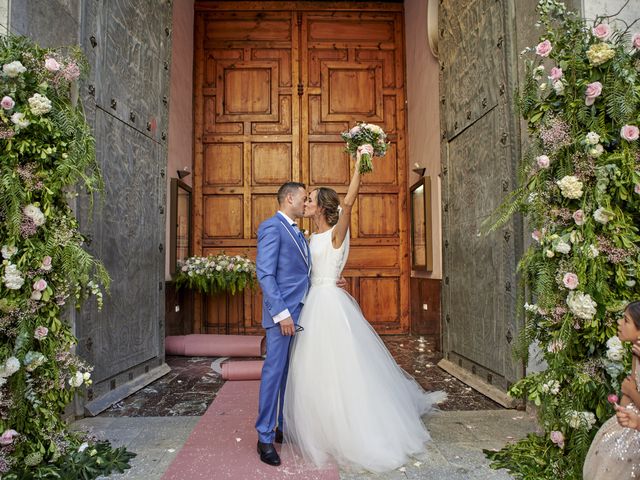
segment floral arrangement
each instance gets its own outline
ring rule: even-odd
[[[174,279],[177,288],[187,287],[205,294],[225,292],[235,293],[243,290],[247,287],[256,287],[256,264],[246,257],[238,255],[234,256],[220,254],[216,256],[202,257],[190,257],[179,264],[179,270]]]
[[[640,299],[640,237],[638,233],[640,206],[640,35],[615,16],[598,18],[591,25],[556,0],[539,0],[538,7],[542,32],[538,46],[525,49],[526,75],[519,97],[519,108],[529,127],[530,144],[522,159],[519,184],[488,223],[499,229],[516,211],[524,215],[534,239],[518,265],[529,301],[524,306],[524,324],[515,352],[526,361],[531,343],[536,345],[548,369],[528,375],[511,387],[509,395],[535,402],[544,434],[534,434],[497,452],[487,452],[495,468],[507,468],[518,478],[581,479],[584,458],[597,428],[614,413],[606,397],[619,389],[621,377],[630,365],[630,353],[616,337],[616,322],[629,301]]]
[[[341,133],[341,137],[346,143],[346,151],[355,158],[357,152],[359,147],[369,145],[368,150],[372,150],[374,156],[383,157],[386,153],[387,148],[386,135],[382,128],[376,125],[358,122],[358,124],[346,132]],[[368,173],[373,171],[373,166],[370,151],[364,151],[361,156],[360,174]]]
[[[2,141],[0,152],[0,238],[2,261],[0,265],[0,475],[3,479],[32,478],[95,478],[112,470],[123,471],[132,455],[123,449],[113,450],[108,444],[68,430],[62,416],[77,390],[91,383],[91,367],[71,352],[77,341],[64,312],[71,305],[79,306],[92,294],[102,305],[102,289],[109,286],[109,277],[102,264],[83,249],[84,240],[68,201],[76,197],[75,189],[78,184],[90,195],[102,188],[102,180],[95,158],[94,141],[81,109],[70,100],[71,92],[86,64],[78,51],[43,50],[23,37],[0,37],[0,137]]]

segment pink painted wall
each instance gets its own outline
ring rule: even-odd
[[[439,63],[430,50],[427,39],[427,0],[404,0],[405,18],[406,66],[407,94],[407,166],[409,174],[407,188],[419,180],[419,176],[412,172],[415,162],[426,169],[425,175],[431,177],[431,199],[433,255],[433,272],[412,272],[412,276],[437,279],[442,279],[442,246],[441,220],[440,155],[439,78]]]
[[[175,0],[173,7],[171,75],[169,112],[167,182],[167,211],[166,247],[165,278],[169,281],[169,256],[170,248],[169,243],[170,195],[170,179],[177,177],[177,171],[186,168],[191,172],[193,171],[193,48],[194,22],[194,0]],[[192,174],[182,179],[186,183],[192,186]]]

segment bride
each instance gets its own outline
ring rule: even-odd
[[[305,205],[305,216],[313,219],[316,229],[310,240],[312,262],[311,285],[299,321],[304,330],[296,334],[292,348],[284,402],[284,435],[288,443],[294,445],[305,459],[319,466],[333,458],[339,465],[363,468],[373,472],[389,471],[406,463],[410,455],[424,450],[424,443],[431,438],[420,416],[430,410],[432,404],[445,400],[444,392],[426,393],[411,377],[400,368],[363,315],[356,300],[335,285],[347,261],[349,250],[349,225],[360,182],[359,166],[361,151],[359,149],[353,176],[341,210],[339,197],[334,190],[322,187],[312,191]]]

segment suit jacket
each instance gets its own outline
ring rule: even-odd
[[[302,303],[309,288],[310,281],[309,276],[311,265],[310,253],[305,241],[301,240],[297,232],[281,214],[275,215],[261,223],[258,229],[257,258],[256,265],[258,279],[263,295],[262,324],[264,328],[274,327],[273,317],[287,309],[292,313]],[[298,319],[294,318],[296,324]],[[308,260],[305,254],[309,255]]]

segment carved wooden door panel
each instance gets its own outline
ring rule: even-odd
[[[442,102],[441,117],[442,135],[444,279],[443,284],[443,349],[448,360],[480,376],[482,380],[503,389],[522,375],[522,366],[512,357],[511,348],[517,327],[515,311],[516,285],[515,271],[516,255],[520,249],[517,225],[512,222],[490,236],[480,235],[480,225],[497,206],[514,181],[517,138],[516,118],[510,114],[513,110],[508,70],[514,64],[509,62],[509,26],[505,19],[505,2],[490,0],[456,0],[440,4],[441,43],[440,48]]]
[[[353,12],[347,11],[327,12],[319,2],[277,4],[242,2],[196,3],[194,225],[194,251],[204,255],[220,253],[245,253],[254,259],[257,225],[278,210],[275,195],[279,186],[287,180],[303,181],[311,188],[326,185],[345,195],[352,165],[339,135],[357,120],[379,124],[388,132],[391,143],[388,156],[377,164],[375,173],[365,178],[352,223],[352,252],[345,274],[351,282],[350,291],[360,303],[366,316],[380,332],[399,332],[408,330],[408,270],[406,248],[404,145],[404,80],[401,6],[394,6],[391,11]],[[195,331],[215,333],[248,333],[260,330],[261,300],[259,291],[231,297],[207,298],[196,313]]]

